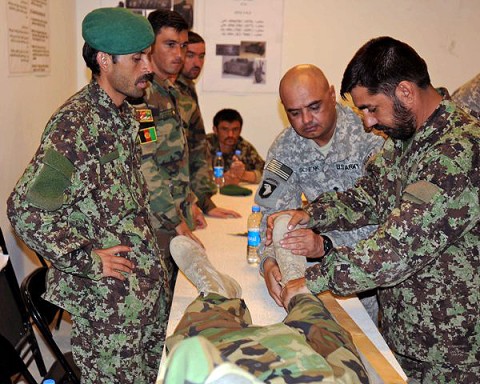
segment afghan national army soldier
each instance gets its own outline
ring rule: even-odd
[[[301,223],[320,231],[347,230],[374,223],[379,227],[367,238],[350,247],[337,247],[320,256],[319,261],[306,270],[305,277],[298,280],[298,284],[304,283],[314,294],[329,290],[340,295],[347,295],[376,287],[382,312],[381,332],[407,375],[422,383],[480,383],[479,351],[480,347],[479,309],[480,211],[480,122],[450,100],[447,89],[433,87],[425,62],[411,46],[390,37],[379,37],[369,41],[357,51],[344,73],[341,90],[342,95],[350,94],[355,105],[363,112],[365,125],[383,131],[389,137],[380,153],[367,165],[366,174],[357,180],[354,186],[342,192],[323,193],[303,210],[291,211],[290,229]],[[264,267],[271,283],[270,292],[274,297],[288,296],[274,280],[279,269]],[[268,244],[275,214],[269,218]],[[282,241],[287,244],[292,230]]]
[[[165,335],[170,295],[165,265],[151,225],[146,183],[140,170],[140,160],[135,142],[139,130],[133,108],[125,101],[126,97],[141,97],[148,84],[151,67],[148,57],[154,34],[148,20],[123,8],[101,8],[88,14],[83,21],[82,32],[85,42],[82,55],[93,74],[91,82],[62,105],[47,124],[39,149],[16,186],[8,202],[8,215],[16,232],[28,246],[51,262],[52,266],[48,272],[45,298],[68,311],[73,319],[72,344],[74,359],[80,369],[82,383],[153,383],[156,378]]]

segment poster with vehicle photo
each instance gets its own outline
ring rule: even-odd
[[[277,92],[280,75],[281,46],[282,40],[283,0],[207,0],[205,4],[205,29],[204,37],[207,42],[206,49],[206,62],[202,81],[203,91],[248,92]]]

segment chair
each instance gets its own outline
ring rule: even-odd
[[[34,359],[40,373],[43,377],[46,373],[46,370],[43,358],[25,306],[22,300],[20,291],[13,267],[9,259],[7,263],[0,273],[0,334],[2,337],[2,354],[1,360],[12,360],[9,371],[12,375],[20,372],[23,370],[16,370],[12,367],[20,368],[19,364],[15,363],[14,359],[21,360],[27,367]],[[8,255],[6,244],[0,227],[0,245],[1,253]],[[0,371],[4,372],[4,368]]]
[[[18,374],[21,374],[28,384],[37,384],[34,378],[28,369],[25,363],[9,340],[0,334],[0,384],[11,384],[11,376]]]
[[[30,315],[34,323],[37,327],[56,359],[50,370],[48,377],[55,379],[56,383],[67,383],[80,384],[80,373],[78,368],[75,364],[71,352],[63,353],[58,346],[53,337],[51,329],[61,309],[57,306],[43,299],[41,296],[46,290],[46,276],[48,268],[42,267],[35,270],[22,281],[21,288],[21,294]]]

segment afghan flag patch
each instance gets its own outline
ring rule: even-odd
[[[157,138],[155,126],[151,126],[153,127],[143,128],[145,129],[140,129],[138,134],[140,141],[141,144],[144,144],[157,141]]]
[[[150,109],[137,109],[136,111],[136,115],[137,121],[141,123],[148,122],[152,122],[154,121],[153,118],[152,110]]]

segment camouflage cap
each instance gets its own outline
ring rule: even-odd
[[[87,14],[82,23],[82,35],[85,41],[93,48],[99,51],[117,55],[129,54],[139,52],[148,47],[153,43],[155,36],[152,28],[147,19],[140,15],[135,14],[124,8],[99,8]]]

